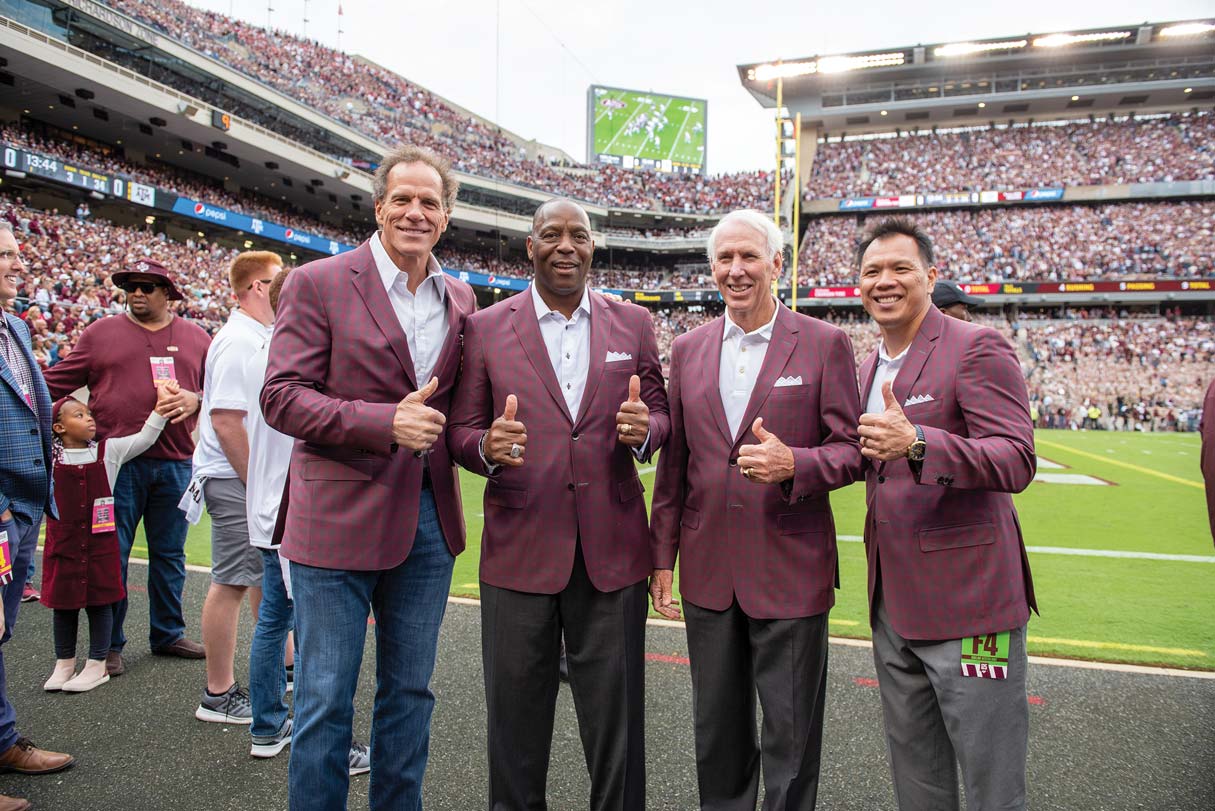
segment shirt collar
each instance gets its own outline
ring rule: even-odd
[[[755,335],[766,341],[770,341],[774,328],[774,326],[780,306],[779,301],[774,311],[772,317],[765,325],[749,333],[745,333],[730,317],[728,309],[724,312],[724,325],[722,338],[723,342],[736,334],[745,337],[748,335]]]
[[[388,255],[382,243],[382,231],[377,231],[370,240],[370,245],[376,267],[386,290],[390,290],[402,273]],[[432,253],[427,259],[427,275],[423,282],[432,278],[440,301],[445,301],[445,276],[440,265]]]
[[[244,322],[245,327],[255,331],[260,335],[269,335],[270,331],[270,327],[255,319],[240,309],[238,308],[232,311],[229,318],[229,322]]]
[[[878,343],[878,356],[881,363],[897,362],[902,360],[907,354],[910,348],[910,344],[901,352],[893,358],[888,355],[883,339]]]
[[[553,310],[546,304],[533,283],[529,287],[538,322],[557,310]],[[591,313],[589,301],[589,288],[584,287],[583,295],[577,307],[569,320],[573,321],[580,310],[585,317],[590,317]],[[559,315],[564,319],[563,314],[557,313]]]

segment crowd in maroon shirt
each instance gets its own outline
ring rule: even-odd
[[[819,143],[814,160],[812,175],[804,194],[808,198],[884,196],[970,190],[1015,190],[1037,188],[1215,179],[1215,114],[1201,113],[1151,118],[994,127],[939,134],[930,133]]]

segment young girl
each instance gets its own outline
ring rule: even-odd
[[[53,631],[57,664],[43,688],[48,691],[86,692],[110,680],[104,663],[111,639],[113,604],[124,597],[112,488],[122,464],[146,451],[156,442],[167,420],[161,413],[168,396],[180,391],[175,380],[160,384],[156,410],[151,414],[138,434],[96,442],[96,425],[86,405],[69,396],[55,402],[52,412],[53,450],[53,478],[59,519],[48,518],[43,560],[42,603],[54,610]],[[88,660],[79,674],[75,674],[78,615],[82,607],[88,615],[90,640]]]

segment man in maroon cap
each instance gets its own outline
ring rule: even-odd
[[[170,312],[169,302],[183,299],[165,266],[148,258],[112,275],[113,283],[126,293],[127,312],[94,321],[83,332],[72,354],[45,374],[53,399],[87,386],[90,408],[101,436],[126,436],[137,432],[157,400],[156,380],[177,379],[181,390],[169,423],[151,449],[122,467],[114,491],[124,578],[137,524],[143,520],[149,556],[150,645],[153,653],[191,658],[205,658],[203,646],[186,638],[181,596],[185,578],[185,541],[188,525],[178,505],[191,480],[192,434],[200,401],[204,365],[210,338],[202,328]],[[125,599],[116,605],[107,671],[118,676],[125,670],[121,653],[126,641],[123,628],[127,605]]]

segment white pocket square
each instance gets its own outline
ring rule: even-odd
[[[910,396],[904,403],[904,407],[911,406],[934,401],[935,398],[929,394]]]
[[[798,386],[803,384],[802,376],[790,376],[788,377],[781,377],[775,382],[774,387],[781,387]]]
[[[632,354],[625,352],[621,352],[607,351],[605,362],[608,363],[621,361],[632,360]]]

